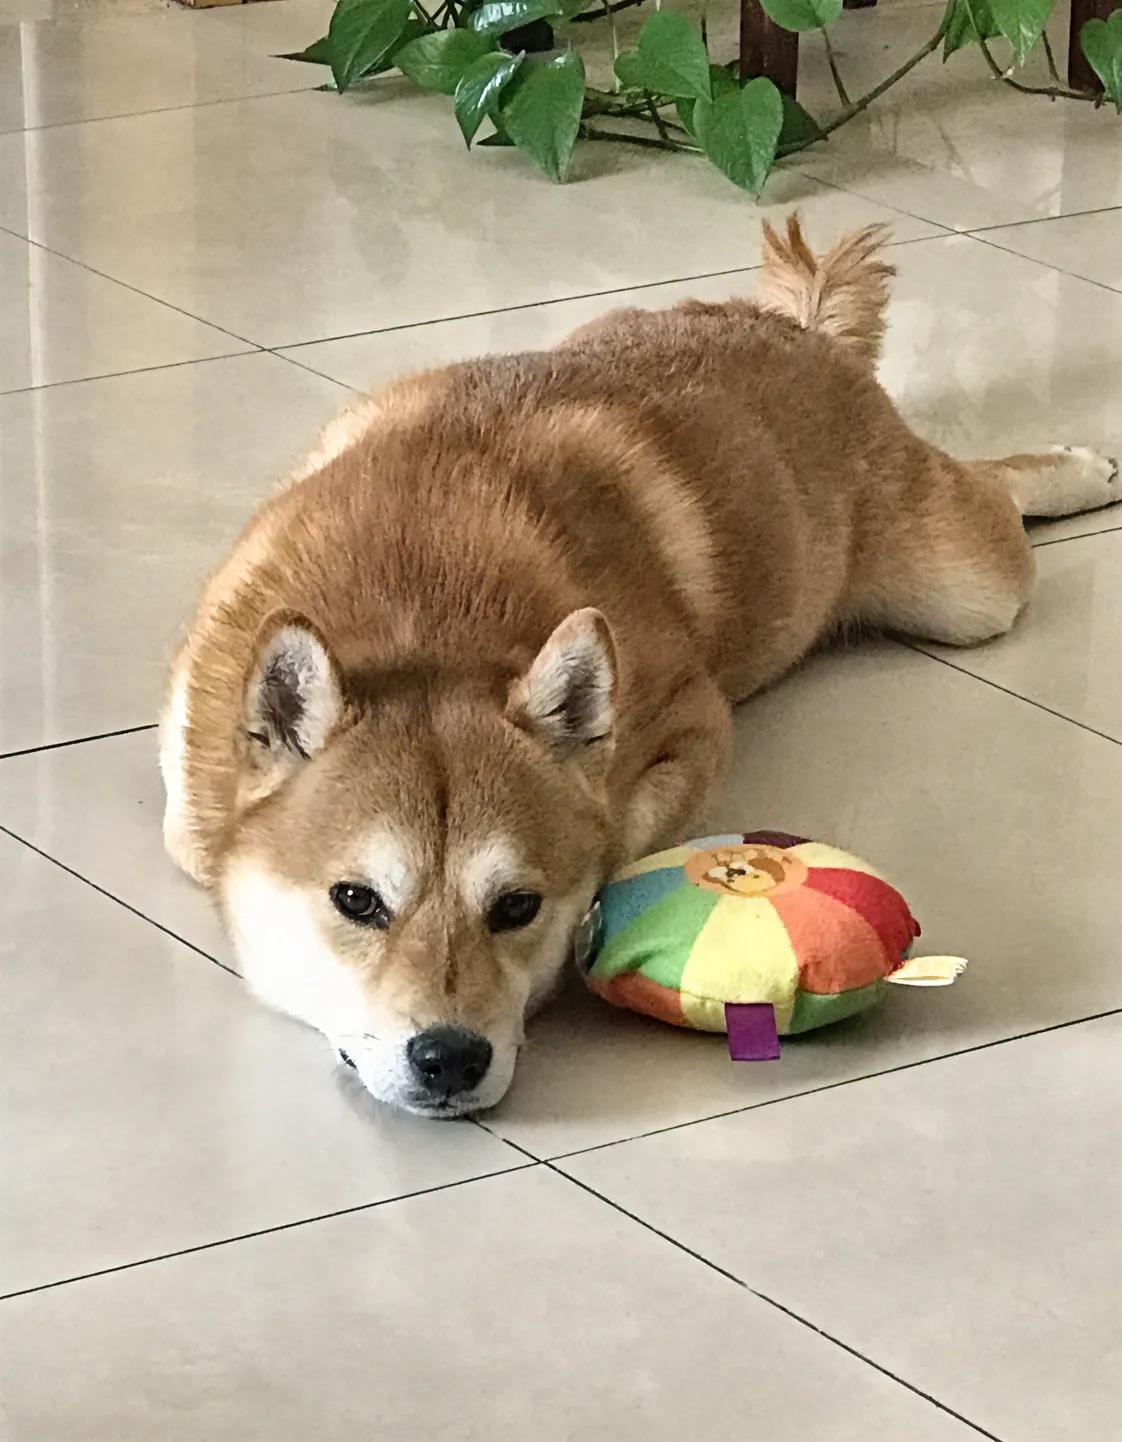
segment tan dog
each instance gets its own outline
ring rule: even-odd
[[[334,424],[297,478],[260,509],[209,584],[177,661],[161,737],[168,848],[178,864],[217,893],[247,981],[263,999],[326,1032],[376,1096],[426,1114],[452,1115],[494,1104],[508,1088],[528,1011],[551,990],[596,888],[618,862],[689,833],[726,761],[731,706],[779,676],[840,623],[863,622],[964,645],[1006,632],[1027,600],[1033,568],[1020,517],[1066,514],[1117,500],[1116,467],[1085,449],[962,464],[912,435],[874,376],[888,276],[875,230],[853,236],[816,261],[793,221],[784,240],[768,230],[757,300],[608,314],[550,352],[488,358],[400,381]]]

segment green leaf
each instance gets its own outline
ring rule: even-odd
[[[953,6],[945,33],[943,55],[944,62],[956,50],[965,46],[979,43],[980,38],[990,39],[1000,34],[987,0],[962,0],[953,0]]]
[[[1122,114],[1122,10],[1115,10],[1106,20],[1094,19],[1087,21],[1080,32],[1080,41],[1083,53],[1102,83],[1106,95],[1115,105],[1117,110]]]
[[[713,98],[727,91],[737,92],[739,84],[734,74],[726,66],[712,65],[708,70]],[[681,123],[691,135],[694,135],[693,116],[696,100],[688,96],[675,100],[675,108]]]
[[[331,49],[331,65],[337,88],[341,92],[376,66],[400,37],[411,11],[410,0],[339,0],[331,19],[328,32]]]
[[[459,81],[454,94],[454,112],[465,142],[469,148],[484,118],[495,106],[503,90],[521,66],[523,55],[514,56],[501,51],[483,55],[470,66]]]
[[[453,95],[466,70],[491,49],[491,41],[484,36],[467,29],[449,29],[423,35],[394,51],[394,62],[401,72],[423,89],[449,95]]]
[[[516,145],[527,151],[545,172],[556,181],[564,181],[580,124],[584,97],[584,66],[576,52],[566,52],[550,62],[523,66],[504,94],[499,111],[502,127]]]
[[[777,24],[788,31],[806,31],[821,28],[836,20],[842,12],[843,0],[760,0],[767,15]]]
[[[615,62],[615,74],[627,88],[644,89],[656,94],[680,98],[709,99],[711,95],[709,60],[699,30],[681,14],[663,10],[650,15],[640,31],[637,50],[620,55]]]
[[[1052,9],[1053,0],[990,0],[990,8],[996,26],[1011,45],[1018,60],[1021,64],[1040,38]]]
[[[783,120],[783,107],[779,92],[770,80],[760,76],[734,92],[723,92],[711,101],[699,100],[693,113],[697,137],[710,160],[734,183],[755,195],[759,195],[774,160]]]
[[[274,57],[295,61],[327,65],[332,64],[332,50],[330,37],[326,35],[313,42],[302,51],[281,54]]]
[[[556,16],[562,13],[559,0],[490,0],[472,13],[468,21],[471,30],[482,35],[493,36],[500,35],[536,20]]]
[[[824,133],[816,120],[792,97],[782,93],[783,121],[778,142],[778,149],[780,154],[792,149],[799,148],[812,141],[824,138]]]

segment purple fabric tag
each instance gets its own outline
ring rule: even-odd
[[[770,1003],[726,1003],[725,1010],[730,1057],[735,1061],[767,1061],[780,1059],[780,1048],[773,1007]]]

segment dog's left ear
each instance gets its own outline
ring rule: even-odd
[[[561,753],[570,754],[599,743],[610,744],[614,728],[617,673],[615,649],[609,625],[600,611],[588,608],[571,613],[556,627],[527,672],[514,683],[508,696],[507,715],[518,725],[542,738]]]

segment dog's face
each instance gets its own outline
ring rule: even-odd
[[[597,614],[584,612],[563,622],[524,676],[473,683],[423,673],[369,678],[369,694],[355,694],[311,628],[288,618],[266,637],[247,687],[242,813],[222,878],[222,901],[244,974],[261,998],[323,1030],[376,1097],[424,1115],[451,1116],[492,1106],[510,1085],[527,1013],[554,986],[607,863],[609,836],[605,788],[615,675],[610,636]]]

